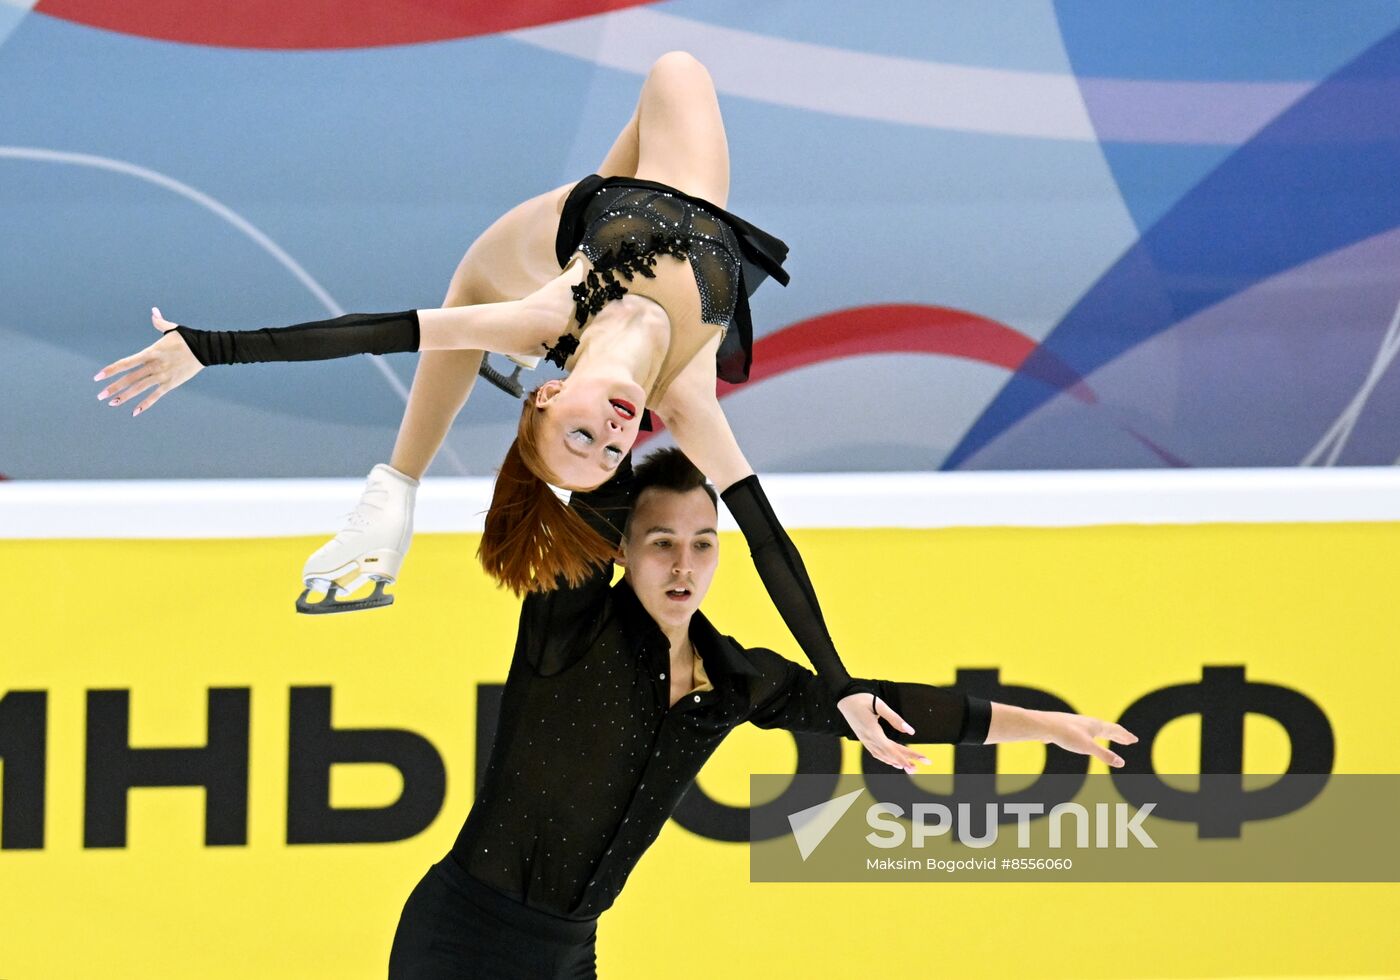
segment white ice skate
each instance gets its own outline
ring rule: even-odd
[[[297,612],[311,614],[334,613],[381,607],[393,604],[394,596],[384,592],[385,586],[394,584],[411,540],[415,495],[419,482],[385,464],[378,464],[372,469],[358,505],[347,517],[347,523],[335,537],[312,554],[304,565],[303,578],[306,589],[296,601]],[[372,580],[376,584],[373,593],[366,598],[354,600],[337,600],[337,594],[351,595]],[[313,592],[325,592],[324,597],[315,603],[307,601]]]

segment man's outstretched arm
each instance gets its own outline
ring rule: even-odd
[[[1088,716],[1065,712],[1036,710],[965,695],[968,704],[959,737],[947,741],[977,744],[988,744],[1033,741],[1056,745],[1066,750],[1095,757],[1113,767],[1122,767],[1124,761],[1109,748],[1099,745],[1096,738],[1130,745],[1139,739],[1120,725]],[[943,738],[928,738],[924,731],[948,727],[952,711],[948,696],[957,692],[918,683],[884,681],[879,683],[897,711],[915,728],[916,736],[896,734],[891,738],[903,742],[943,742]]]
[[[1137,737],[1115,723],[1066,712],[1032,710],[988,700],[947,688],[918,683],[871,680],[879,693],[871,697],[888,700],[890,706],[912,726],[913,733],[892,731],[889,737],[901,743],[989,744],[1024,741],[1038,741],[1095,757],[1116,768],[1124,761],[1110,749],[1100,745],[1095,739],[1127,744],[1137,742]],[[830,691],[809,671],[767,650],[756,649],[747,651],[764,676],[754,684],[755,704],[747,720],[760,727],[838,735],[854,738]]]
[[[756,647],[745,652],[762,674],[750,687],[752,711],[746,720],[760,727],[838,735],[852,740],[857,738],[838,706],[838,696],[811,671],[768,650]],[[912,732],[892,731],[889,737],[898,742],[983,744],[988,734],[992,709],[991,702],[948,688],[919,684],[906,684],[872,679],[861,682],[873,693],[856,695],[865,700],[862,709],[871,711],[872,717],[883,709],[893,709],[910,724]]]

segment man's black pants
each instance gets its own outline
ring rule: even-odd
[[[477,881],[465,873],[449,855],[431,867],[408,896],[396,931],[389,960],[389,980],[512,980],[516,978],[572,980],[596,979],[596,919],[582,922],[562,919],[532,908]]]

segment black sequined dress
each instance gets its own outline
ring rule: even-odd
[[[575,288],[576,316],[581,325],[608,302],[627,293],[627,283],[638,276],[652,277],[651,268],[660,254],[688,258],[695,277],[703,322],[725,328],[716,361],[718,377],[733,384],[747,381],[751,364],[753,333],[748,298],[769,275],[785,286],[790,278],[782,266],[789,250],[783,241],[718,206],[662,183],[631,177],[601,177],[595,174],[580,180],[564,202],[556,240],[556,256],[562,268],[576,251],[582,251],[594,267],[586,281]],[[564,335],[546,357],[561,368],[578,343],[573,335]]]

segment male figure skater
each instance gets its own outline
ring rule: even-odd
[[[611,563],[576,588],[529,594],[522,604],[516,645],[501,704],[499,727],[479,794],[450,852],[424,875],[405,904],[390,956],[390,980],[434,980],[451,977],[593,977],[596,918],[612,904],[638,860],[660,831],[704,763],[728,732],[741,723],[855,738],[830,691],[815,674],[767,649],[745,647],[719,632],[699,610],[719,563],[716,494],[689,460],[674,449],[653,453],[633,472],[625,459],[616,477],[592,492],[574,494],[570,504],[620,548],[626,576],[614,587]],[[911,725],[900,737],[924,742],[977,743],[1041,740],[1121,766],[1121,759],[1093,739],[1132,743],[1137,738],[1116,724],[1067,713],[1026,710],[923,684],[873,681],[872,710]],[[908,772],[922,757],[901,743]]]

